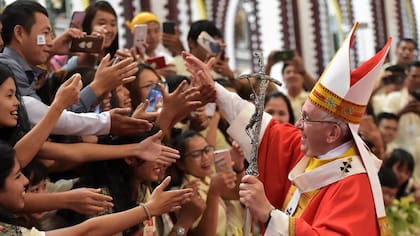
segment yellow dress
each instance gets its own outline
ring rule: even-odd
[[[216,232],[216,236],[225,236],[227,232],[227,213],[226,206],[222,198],[221,197],[219,201],[218,214],[218,222]],[[205,177],[204,181],[200,179],[198,187],[198,192],[201,198],[205,201],[207,200],[207,195],[210,185],[210,181],[211,181],[210,177]],[[181,188],[182,187],[189,182],[190,182],[197,178],[191,175],[185,175],[183,181]],[[201,215],[194,223],[191,228],[192,229],[196,228],[201,220]]]

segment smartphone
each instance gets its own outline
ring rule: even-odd
[[[82,29],[82,25],[86,14],[85,11],[74,11],[71,18],[70,24],[70,28],[75,28]]]
[[[103,37],[100,37],[89,35],[86,36],[81,38],[76,38],[71,41],[70,51],[75,52],[98,53],[100,53],[102,49],[103,41]]]
[[[232,167],[232,162],[229,149],[220,149],[222,150],[218,150],[214,151],[214,156],[215,166],[216,172],[224,172],[231,171]]]
[[[160,101],[162,97],[162,92],[161,92],[159,87],[157,86],[155,86],[149,93],[148,97],[149,103],[148,107],[146,108],[146,112],[150,112],[155,111],[157,105]]]
[[[175,22],[173,21],[167,21],[162,23],[162,29],[163,33],[171,34],[175,34]]]
[[[166,62],[164,56],[159,56],[161,57],[156,57],[147,59],[146,62],[148,64],[154,68],[155,69],[160,69],[166,67]]]
[[[137,49],[138,48],[144,48],[144,45],[146,41],[147,33],[147,24],[139,24],[134,26],[134,35],[133,42]]]
[[[203,31],[199,34],[197,41],[199,45],[200,45],[209,52],[213,54],[218,54],[221,50],[220,44],[212,37],[207,33],[207,32]]]
[[[292,60],[294,57],[294,50],[288,49],[289,50],[285,50],[279,51],[274,54],[273,58],[276,62],[281,61],[285,61]]]

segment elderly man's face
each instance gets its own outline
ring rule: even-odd
[[[297,121],[295,126],[301,130],[301,151],[307,156],[318,156],[324,154],[329,151],[327,139],[331,126],[336,125],[336,123],[326,120],[326,114],[319,108],[307,100],[302,107],[302,112],[301,117]]]

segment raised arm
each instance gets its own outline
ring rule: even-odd
[[[65,110],[61,114],[56,124],[53,128],[51,132],[52,134],[63,135],[76,135],[80,136],[93,135],[102,135],[109,134],[111,126],[110,116],[109,112],[104,112],[99,114],[93,113],[77,113]],[[48,111],[49,107],[40,101],[32,97],[28,96],[23,96],[22,98],[24,102],[25,108],[27,112],[29,121],[32,126],[36,125],[45,115]]]
[[[22,138],[17,142],[14,148],[16,152],[16,156],[22,168],[24,167],[31,161],[41,148],[43,144],[48,137],[63,110],[73,104],[78,100],[79,96],[79,92],[82,85],[81,78],[79,74],[75,74],[67,81],[61,85],[56,94],[56,96],[50,108],[42,120],[34,127]]]
[[[194,110],[201,105],[200,101],[193,99],[198,96],[199,96],[199,92],[197,88],[189,87],[185,80],[180,83],[180,84],[175,91],[169,94],[164,89],[161,84],[161,90],[163,94],[163,105],[162,110],[156,121],[160,128],[166,133],[167,133],[170,128],[178,122],[187,116],[190,112]]]
[[[255,110],[255,106],[251,103],[246,101],[239,97],[239,95],[235,93],[227,91],[224,87],[214,82],[211,78],[209,69],[214,61],[211,59],[207,64],[190,54],[184,52],[183,56],[188,70],[193,74],[192,79],[196,81],[195,83],[202,85],[210,85],[215,88],[217,93],[216,100],[217,105],[223,117],[227,120],[230,125],[228,132],[230,136],[240,144],[245,154],[245,157],[250,158],[251,148],[250,140],[245,131],[245,128]],[[261,129],[261,134],[263,134],[272,117],[268,114],[264,112]],[[260,142],[263,136],[264,135],[260,135]]]
[[[162,130],[156,134],[147,138],[141,142],[136,144],[116,145],[105,145],[85,143],[66,144],[60,143],[45,142],[41,150],[38,155],[41,158],[45,159],[69,161],[82,163],[85,162],[101,160],[106,160],[130,157],[134,157],[149,161],[155,161],[167,165],[175,162],[177,157],[179,159],[179,152],[176,150],[163,145],[161,145],[160,139],[162,135]]]
[[[103,211],[108,208],[113,206],[112,202],[111,204],[112,198],[109,196],[100,194],[100,189],[83,188],[80,188],[69,191],[53,193],[25,193],[25,203],[24,207],[23,212],[30,213],[48,211],[60,209],[70,209],[85,215],[95,215]]]
[[[149,200],[145,205],[136,207],[122,212],[92,218],[78,225],[70,227],[47,232],[46,231],[46,236],[80,236],[113,235],[153,217],[172,211],[179,209],[181,205],[189,201],[192,195],[192,189],[187,189],[167,191],[163,191],[168,185],[170,181],[170,177],[167,177],[153,192]]]

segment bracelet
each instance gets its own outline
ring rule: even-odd
[[[148,208],[144,203],[141,203],[138,205],[142,206],[146,214],[147,218],[147,220],[151,220],[152,219],[151,214]]]

